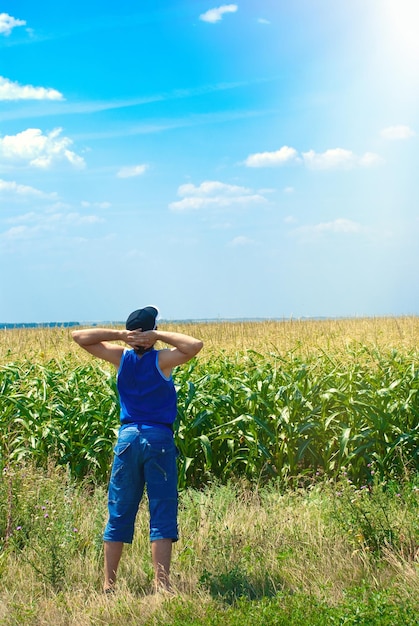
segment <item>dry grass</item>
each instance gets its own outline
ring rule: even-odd
[[[187,514],[182,521],[183,535],[175,562],[181,566],[180,587],[190,592],[197,586],[199,573],[205,571],[215,587],[222,577],[228,580],[233,572],[241,573],[250,590],[256,596],[265,594],[269,595],[282,590],[307,593],[333,603],[341,602],[343,592],[349,585],[358,583],[364,572],[362,560],[345,537],[324,519],[324,499],[301,494],[281,494],[275,491],[251,491],[235,492],[229,487],[219,488],[218,492],[183,494],[188,499]],[[199,513],[195,519],[191,512],[195,505]]]
[[[239,593],[253,599],[272,598],[279,592],[301,594],[337,607],[344,600],[348,589],[365,584],[373,591],[392,585],[402,599],[412,600],[419,589],[419,572],[416,563],[389,549],[378,563],[363,549],[355,549],[349,538],[333,520],[328,490],[320,487],[312,490],[283,493],[274,487],[250,490],[246,485],[210,486],[204,491],[189,490],[182,493],[180,508],[181,537],[174,549],[172,577],[177,593],[175,602],[186,605],[193,602],[195,620],[204,619],[208,611],[215,611],[214,599],[228,603]],[[107,597],[100,594],[102,553],[95,545],[94,529],[98,518],[106,512],[106,494],[93,498],[81,489],[73,492],[71,505],[76,514],[75,522],[79,528],[79,547],[66,562],[66,577],[60,590],[55,589],[31,566],[30,559],[35,558],[36,540],[19,551],[4,551],[0,563],[0,623],[4,626],[27,624],[39,626],[75,626],[123,624],[132,625],[171,624],[170,601],[164,596],[150,594],[152,573],[150,564],[147,508],[143,504],[138,517],[134,544],[125,547],[115,596]],[[51,498],[68,489],[60,473],[48,477]],[[42,482],[45,477],[39,470],[30,470],[33,482]]]
[[[324,351],[339,355],[347,355],[352,346],[363,345],[370,349],[386,350],[392,348],[404,351],[417,349],[419,337],[419,317],[395,317],[393,318],[371,318],[324,320],[304,320],[185,323],[165,323],[160,326],[162,330],[172,330],[197,336],[204,341],[204,349],[199,358],[206,359],[221,351],[231,354],[251,349],[265,354],[270,352],[285,353],[295,351],[303,356],[314,351]],[[0,329],[0,363],[21,358],[44,360],[55,358],[75,357],[78,361],[91,358],[85,354],[71,341],[71,328],[50,328],[22,329]]]

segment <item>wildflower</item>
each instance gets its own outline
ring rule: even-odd
[[[47,512],[44,516],[45,519],[49,518],[49,516]]]
[[[16,529],[18,531],[22,530],[22,527],[21,526],[17,526]]]
[[[73,532],[76,533],[78,532],[78,529],[77,528],[73,528]]]

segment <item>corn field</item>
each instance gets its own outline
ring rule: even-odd
[[[269,480],[312,479],[318,476],[336,478],[344,471],[355,483],[367,483],[375,473],[385,479],[419,469],[419,368],[417,346],[401,341],[388,345],[384,336],[380,345],[374,340],[359,342],[340,336],[339,347],[328,345],[327,338],[309,345],[296,336],[292,345],[273,347],[272,326],[267,337],[254,348],[235,350],[224,341],[173,373],[180,400],[175,432],[179,452],[179,486],[201,486],[215,480],[222,482],[242,477],[255,484]],[[59,355],[50,358],[44,354],[50,329],[44,329],[42,355],[34,347],[30,356],[4,349],[0,370],[0,450],[2,466],[30,459],[43,467],[52,462],[65,466],[75,478],[92,480],[99,483],[107,481],[119,416],[114,372],[102,362],[82,356],[73,350],[68,335],[63,333],[60,340],[64,346]],[[197,325],[185,332],[201,336],[210,331]]]

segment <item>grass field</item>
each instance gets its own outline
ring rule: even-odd
[[[0,331],[0,387],[2,395],[0,442],[2,478],[0,485],[0,624],[59,625],[112,624],[234,625],[417,624],[419,589],[419,413],[418,318],[376,319],[167,325],[163,328],[188,332],[204,339],[205,347],[198,359],[175,372],[180,404],[176,435],[180,452],[180,539],[174,551],[173,580],[178,593],[172,598],[150,595],[151,573],[145,503],[139,513],[134,544],[125,551],[117,594],[111,598],[100,595],[102,558],[101,535],[106,515],[106,483],[118,416],[112,367],[95,361],[71,342],[69,329],[21,329]]]
[[[161,325],[161,329],[196,334],[204,341],[204,350],[200,354],[200,359],[211,359],[221,351],[232,354],[253,350],[265,353],[275,352],[283,354],[294,351],[304,356],[321,351],[329,351],[334,354],[347,354],[348,348],[360,345],[380,351],[393,348],[404,352],[418,349],[419,317],[402,317],[400,318],[372,318],[325,320],[293,320],[250,322],[192,323],[174,324],[168,323]],[[81,353],[78,347],[71,342],[70,337],[71,329],[65,328],[29,329],[22,328],[13,330],[0,330],[0,348],[1,362],[22,357],[38,360],[59,359],[74,356],[79,361],[90,357]]]

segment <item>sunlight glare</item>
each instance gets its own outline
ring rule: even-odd
[[[412,68],[416,65],[419,59],[419,4],[418,0],[385,0],[377,5],[383,8],[385,19],[387,32],[392,54],[396,56],[400,61]]]

